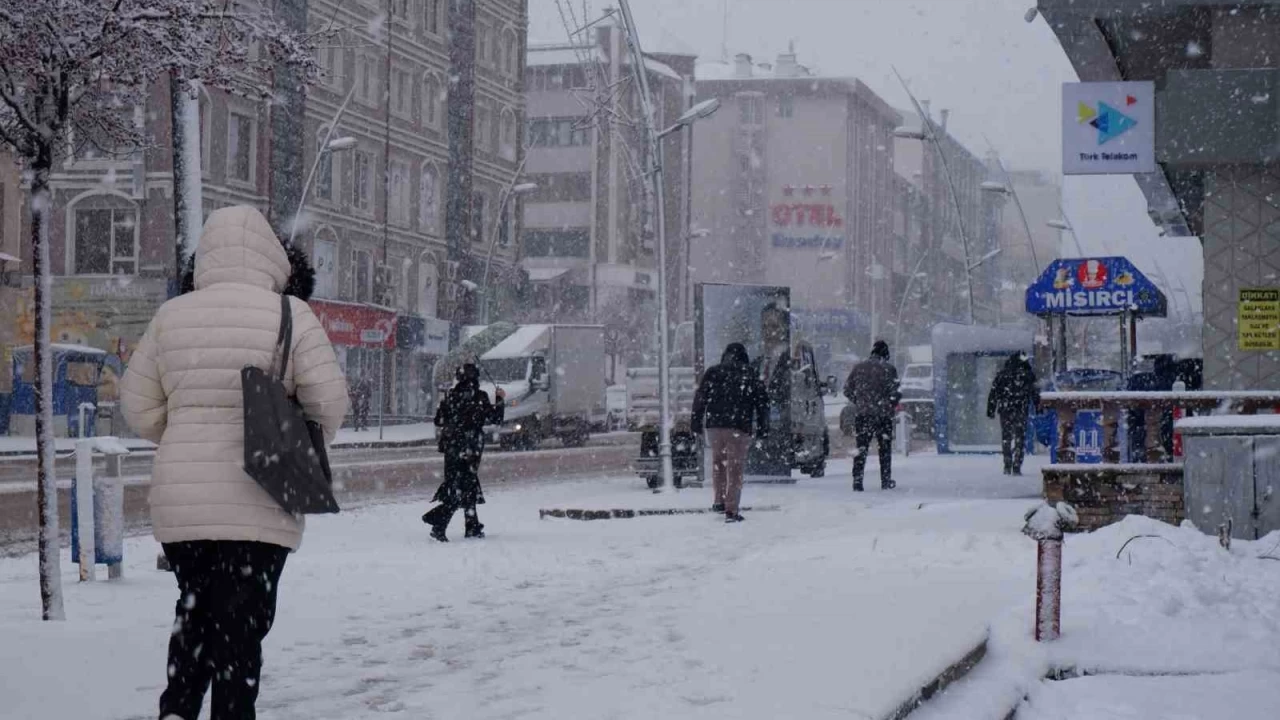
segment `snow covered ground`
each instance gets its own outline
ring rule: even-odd
[[[375,445],[381,442],[396,443],[424,442],[435,438],[435,427],[433,423],[419,423],[399,425],[389,425],[382,428],[381,437],[375,418],[373,428],[359,431],[349,428],[341,428],[332,444],[334,448],[365,445]]]
[[[928,720],[967,717],[1000,717],[1017,703],[1019,720],[1063,720],[1079,718],[1232,718],[1258,720],[1275,718],[1280,704],[1280,561],[1280,532],[1255,542],[1236,541],[1228,553],[1212,538],[1189,526],[1175,527],[1137,516],[1093,533],[1068,537],[1064,546],[1062,639],[1050,645],[1036,645],[1029,636],[1034,610],[1031,597],[1022,597],[993,624],[988,660],[916,717]],[[1045,680],[1050,673],[1068,680]]]
[[[705,507],[709,489],[651,495],[631,476],[493,490],[481,512],[491,537],[462,542],[459,518],[450,545],[432,544],[418,519],[425,504],[388,503],[310,520],[306,542],[285,568],[277,626],[268,640],[260,718],[272,719],[453,718],[880,718],[981,640],[994,621],[990,659],[921,716],[998,719],[1026,694],[1019,718],[1222,717],[1219,713],[1171,715],[1179,697],[1224,696],[1224,713],[1251,699],[1275,701],[1280,650],[1280,563],[1252,559],[1265,550],[1241,543],[1224,559],[1211,538],[1133,518],[1115,531],[1068,539],[1063,638],[1051,657],[1026,640],[1034,582],[1034,544],[1019,533],[1023,511],[1038,500],[1038,478],[1003,478],[995,458],[918,456],[898,460],[899,490],[850,493],[847,461],[832,464],[828,478],[785,486],[747,486],[748,504],[780,504],[781,511],[751,513],[744,524],[728,527],[709,514],[586,522],[537,518],[539,508]],[[156,545],[148,537],[129,540],[126,580],[78,585],[66,563],[67,623],[39,623],[34,557],[0,560],[0,692],[6,718],[89,717],[123,720],[152,717],[164,674],[164,653],[175,594],[172,578],[153,569]],[[1229,675],[1196,677],[1175,689],[1161,688],[1177,679],[1100,676],[1057,682],[1041,681],[1049,666],[1087,670],[1212,669]],[[1157,532],[1170,540],[1137,539],[1117,561],[1114,553],[1129,535]]]

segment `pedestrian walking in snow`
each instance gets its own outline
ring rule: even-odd
[[[1011,355],[994,379],[987,403],[987,417],[993,418],[999,415],[1001,428],[1001,443],[1005,475],[1021,475],[1026,441],[1027,426],[1031,407],[1039,405],[1040,399],[1036,375],[1025,354],[1019,352]]]
[[[890,349],[884,340],[876,340],[869,359],[855,365],[847,378],[843,392],[853,408],[854,418],[854,432],[857,448],[853,465],[853,491],[862,491],[866,461],[872,439],[877,440],[882,490],[896,487],[891,470],[895,411],[901,399],[900,385],[897,371],[889,361]]]
[[[131,358],[120,389],[123,416],[137,434],[158,444],[149,485],[152,528],[177,579],[179,593],[168,651],[168,684],[160,699],[160,717],[196,720],[211,683],[213,720],[254,718],[262,663],[262,642],[274,622],[279,581],[287,555],[301,545],[303,521],[284,510],[244,469],[244,416],[240,373],[245,366],[271,368],[281,319],[281,291],[302,285],[309,296],[314,277],[303,253],[288,253],[259,211],[246,205],[215,210],[206,222],[194,261],[192,291],[167,301],[157,312]],[[327,442],[332,440],[348,408],[347,387],[324,329],[305,301],[290,300],[293,340],[284,383],[308,417],[321,425]]]
[[[423,521],[432,526],[431,536],[441,542],[447,542],[446,530],[457,509],[463,509],[465,520],[465,538],[484,538],[483,527],[478,518],[477,505],[485,502],[478,476],[478,470],[485,443],[484,426],[492,424],[501,424],[504,417],[504,393],[499,387],[495,392],[495,401],[491,403],[489,397],[479,386],[479,371],[476,365],[468,363],[459,368],[456,375],[457,383],[449,391],[437,410],[435,420],[438,436],[438,449],[444,456],[444,479],[432,500],[441,504],[421,516]]]
[[[731,343],[726,347],[720,363],[706,371],[696,392],[692,408],[691,429],[696,434],[705,434],[712,453],[713,462],[714,512],[724,512],[727,523],[741,522],[740,504],[746,458],[753,435],[762,437],[768,433],[769,407],[766,389],[751,366],[747,351],[741,343]]]
[[[355,431],[367,430],[369,426],[369,417],[372,392],[372,386],[368,379],[362,376],[356,383],[353,394],[353,415],[354,427]]]

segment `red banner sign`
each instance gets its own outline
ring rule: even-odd
[[[829,203],[793,203],[774,204],[771,208],[772,223],[778,227],[795,227],[842,228],[845,221],[837,214],[835,206]]]
[[[392,312],[364,305],[333,302],[313,299],[309,303],[333,344],[341,346],[394,349],[396,342],[396,315]]]

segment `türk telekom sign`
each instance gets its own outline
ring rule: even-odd
[[[393,312],[370,306],[312,299],[309,303],[333,344],[350,347],[395,349],[396,344],[396,316]]]
[[[1125,312],[1151,317],[1164,317],[1166,313],[1166,299],[1162,292],[1124,257],[1104,257],[1100,258],[1066,259],[1055,260],[1026,291],[1026,311],[1035,315],[1118,315]]]
[[[845,237],[844,220],[833,202],[831,185],[787,185],[782,187],[782,199],[770,206],[770,235],[772,246],[780,248],[813,249],[838,249],[842,247]]]

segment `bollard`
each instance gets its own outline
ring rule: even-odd
[[[1034,634],[1036,642],[1055,641],[1060,636],[1061,606],[1062,548],[1064,532],[1078,525],[1078,516],[1073,506],[1061,501],[1055,508],[1045,503],[1028,511],[1025,516],[1025,524],[1022,532],[1037,541],[1037,566],[1036,611]]]
[[[79,578],[81,582],[91,582],[96,580],[96,541],[95,536],[93,478],[92,460],[95,444],[93,438],[80,438],[75,445],[76,470],[74,491],[77,508],[77,520],[78,550]]]
[[[115,457],[128,454],[129,450],[115,437],[93,437],[78,439],[75,446],[76,469],[72,497],[73,532],[71,540],[73,559],[78,565],[80,581],[89,582],[96,580],[96,563],[108,565],[108,580],[120,579],[123,575],[123,545],[124,527],[123,504],[123,484],[118,465],[112,461]],[[94,479],[93,456],[95,451],[108,455],[108,477]]]
[[[1181,433],[1176,429],[1178,421],[1184,417],[1186,412],[1181,406],[1174,406],[1172,413],[1174,428],[1172,439],[1172,449],[1174,458],[1179,459],[1183,458],[1183,445]],[[1174,383],[1172,390],[1176,393],[1181,393],[1186,392],[1186,385],[1184,381],[1179,380]]]
[[[899,446],[899,450],[904,457],[909,456],[911,436],[911,425],[908,413],[904,412],[899,412],[897,419],[897,435]]]

